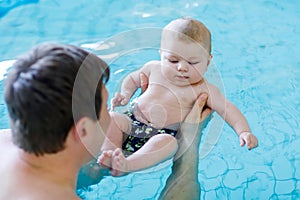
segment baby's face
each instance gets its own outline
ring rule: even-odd
[[[203,78],[211,59],[211,57],[203,47],[197,43],[193,42],[189,42],[178,39],[170,39],[169,37],[169,41],[162,41],[161,48],[161,52],[162,73],[168,80],[176,85],[183,86],[194,84],[200,82]]]

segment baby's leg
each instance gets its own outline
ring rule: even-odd
[[[126,158],[125,157],[120,149],[115,150],[112,156],[112,167],[111,174],[114,176],[118,176],[123,175],[123,173],[135,171],[147,168],[155,165],[170,158],[175,154],[178,147],[176,138],[168,134],[159,134],[150,138],[147,143],[144,144],[142,148]]]
[[[102,154],[99,156],[98,161],[99,164],[106,167],[111,168],[111,163],[112,153],[116,148],[120,148],[122,146],[123,136],[123,132],[127,132],[130,129],[131,121],[126,115],[118,113],[112,112],[110,113],[111,117],[111,122],[108,128],[107,132],[106,137],[101,148]]]

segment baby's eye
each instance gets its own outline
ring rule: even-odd
[[[195,62],[187,62],[191,65],[195,65],[201,63],[197,61]]]
[[[174,64],[178,63],[178,60],[172,59],[168,59],[169,62]]]

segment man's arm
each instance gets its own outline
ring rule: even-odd
[[[200,140],[200,132],[202,129],[203,125],[202,121],[212,112],[209,108],[204,108],[207,98],[207,94],[201,94],[198,98],[189,114],[186,118],[183,124],[179,133],[178,144],[179,142],[179,149],[174,158],[174,163],[172,169],[172,173],[168,179],[166,185],[161,194],[160,199],[164,200],[179,199],[183,199],[196,200],[200,199],[200,187],[198,179],[199,146]]]

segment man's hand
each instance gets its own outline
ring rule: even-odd
[[[205,107],[207,101],[208,95],[205,93],[201,93],[195,102],[195,103],[192,109],[185,119],[184,122],[185,123],[193,124],[197,124],[201,122],[211,113],[211,109],[207,107]]]
[[[211,112],[211,108],[205,108],[208,96],[206,93],[201,93],[195,102],[190,112],[186,117],[183,123],[181,124],[180,129],[176,137],[178,141],[179,147],[174,159],[175,160],[179,158],[187,151],[190,151],[187,149],[198,149],[200,138],[200,131],[203,127],[201,123]],[[198,156],[196,153],[193,155]]]

